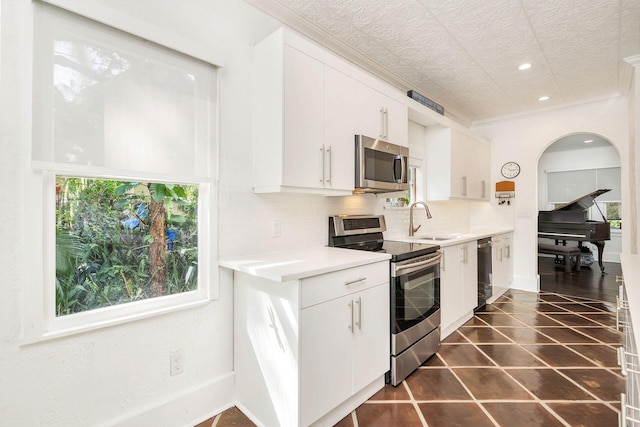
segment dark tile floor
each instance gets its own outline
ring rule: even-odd
[[[568,275],[564,271],[564,266],[555,263],[555,258],[546,256],[538,256],[538,270],[540,278],[540,289],[545,292],[551,292],[583,297],[601,301],[615,302],[619,284],[615,280],[617,275],[622,275],[621,264],[619,263],[604,262],[605,274],[601,274],[600,269],[596,261],[589,267],[584,267],[579,271],[572,270]]]
[[[439,352],[397,387],[387,386],[341,421],[339,427],[506,426],[591,426],[596,427],[617,426],[620,396],[625,383],[616,362],[616,347],[621,346],[621,335],[615,328],[615,306],[610,303],[545,292],[539,294],[510,290],[444,340]],[[196,427],[254,426],[251,422],[235,407]]]

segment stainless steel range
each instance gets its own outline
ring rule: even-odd
[[[395,387],[437,351],[440,345],[440,263],[441,255],[439,245],[384,240],[383,233],[387,229],[383,215],[338,215],[329,217],[329,246],[360,250],[384,252],[391,254],[390,271],[391,321],[391,345],[390,370],[386,381]]]

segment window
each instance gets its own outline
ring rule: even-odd
[[[42,302],[45,314],[41,329],[42,334],[89,328],[199,303],[212,297],[210,266],[212,262],[213,209],[215,174],[215,128],[217,112],[217,66],[46,4],[36,3],[34,63],[32,166],[35,175],[40,176],[43,201],[40,207],[44,218],[44,240],[40,242],[44,256]]]
[[[424,195],[423,184],[424,180],[422,171],[422,167],[414,164],[409,166],[409,182],[410,186],[409,193],[409,199],[410,205],[418,201],[424,201]]]
[[[617,229],[621,229],[621,219],[620,215],[621,209],[621,202],[611,202],[609,203],[605,203],[606,218],[611,225],[611,228]]]
[[[588,218],[592,220],[603,221],[603,215],[610,224],[612,229],[621,229],[621,223],[620,213],[621,209],[621,167],[610,167],[606,168],[590,169],[567,171],[547,172],[547,199],[555,208],[599,189],[608,189],[611,190],[597,197],[593,206],[589,207]]]
[[[156,297],[194,291],[197,287],[198,246],[197,231],[197,209],[198,189],[197,185],[179,185],[108,180],[58,176],[55,183],[56,205],[56,317]]]

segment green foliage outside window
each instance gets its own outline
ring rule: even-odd
[[[197,289],[197,262],[198,258],[197,215],[198,187],[194,185],[178,185],[69,177],[56,177],[56,315],[60,316],[154,297],[191,291]]]
[[[611,202],[606,204],[606,218],[610,224],[611,228],[620,229],[621,227],[620,206],[620,202]]]

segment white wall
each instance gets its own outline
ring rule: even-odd
[[[0,291],[0,426],[46,425],[51,426],[81,426],[107,424],[171,426],[192,425],[233,404],[234,392],[233,368],[232,289],[228,281],[221,284],[219,299],[199,307],[37,344],[20,345],[21,331],[27,326],[20,317],[30,302],[24,300],[23,293],[28,288],[42,285],[28,280],[28,271],[38,264],[38,253],[25,246],[22,238],[39,224],[24,219],[40,195],[25,193],[22,178],[29,165],[28,159],[30,107],[30,60],[32,9],[30,0],[13,0],[1,2],[0,65],[0,177],[5,188],[0,194],[0,234],[4,241],[0,248]],[[236,168],[241,159],[249,159],[250,135],[249,122],[251,45],[278,27],[276,22],[241,1],[233,0],[200,1],[192,0],[138,0],[134,2],[115,0],[82,0],[71,4],[92,9],[108,6],[156,25],[160,30],[201,44],[224,59],[225,68],[221,72],[220,95],[223,105],[220,116],[221,174],[222,201],[221,216],[228,218],[230,209],[241,214],[249,211],[256,215],[256,205],[235,204],[232,195],[234,186],[249,182],[246,165]],[[184,349],[185,373],[175,376],[169,376],[169,353],[177,348]],[[222,240],[232,240],[234,231],[221,221]],[[255,243],[254,235],[240,234],[246,248]]]
[[[627,112],[628,102],[626,98],[615,98],[531,115],[524,117],[508,118],[475,125],[471,130],[492,142],[492,181],[501,181],[500,166],[508,161],[515,161],[521,165],[521,174],[515,179],[516,197],[512,201],[515,216],[514,251],[514,288],[534,291],[538,289],[537,263],[538,161],[545,149],[553,142],[566,135],[578,132],[588,132],[600,135],[610,141],[617,149],[622,159],[626,158],[628,142]],[[635,196],[629,193],[628,179],[629,175],[628,164],[622,163],[622,187],[623,217],[628,217],[630,204],[635,202]],[[622,242],[622,251],[628,250],[629,242],[623,229]]]

